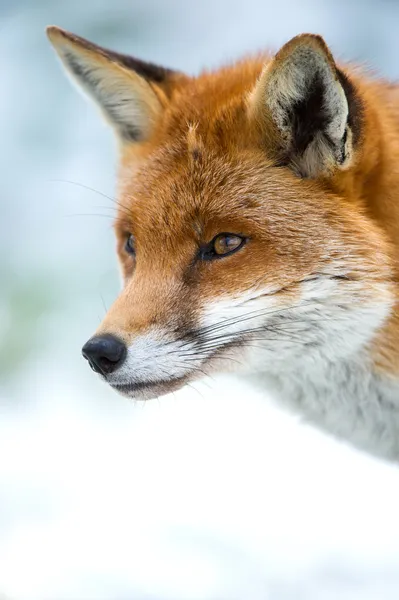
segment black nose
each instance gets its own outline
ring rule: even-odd
[[[122,365],[127,353],[126,345],[120,340],[114,336],[109,334],[98,336],[92,338],[83,346],[82,351],[83,356],[87,359],[91,367],[94,371],[103,375],[106,375],[114,371]]]

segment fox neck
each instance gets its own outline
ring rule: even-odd
[[[310,423],[364,451],[385,459],[399,461],[399,381],[373,372],[369,358],[362,352],[348,359],[335,361],[325,361],[323,365],[302,362],[295,367],[287,367],[286,372],[261,373],[251,376],[251,380],[263,389],[267,389],[280,404]]]

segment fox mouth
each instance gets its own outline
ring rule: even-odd
[[[205,357],[199,353],[198,362],[195,366],[193,364],[187,365],[183,372],[172,374],[167,378],[167,369],[164,369],[164,376],[157,378],[154,373],[153,379],[135,379],[133,373],[130,377],[129,371],[125,372],[121,378],[118,377],[118,370],[116,376],[104,377],[104,380],[117,392],[125,397],[142,400],[148,400],[162,396],[178,390],[188,383],[207,375],[212,371],[212,367],[219,357],[223,355],[226,349],[230,349],[235,347],[234,343],[230,342],[213,350]]]
[[[122,384],[115,383],[111,384],[112,388],[124,396],[137,399],[151,399],[176,391],[184,386],[190,378],[188,374],[183,376],[170,379],[160,379],[155,381],[133,382]]]

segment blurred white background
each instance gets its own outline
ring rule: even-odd
[[[43,33],[46,24],[57,24],[106,46],[191,73],[267,46],[275,48],[298,32],[321,32],[339,57],[367,63],[392,79],[399,75],[399,3],[386,0],[338,1],[194,0],[0,0],[1,91],[0,96],[1,172],[0,437],[0,600],[337,600],[397,600],[399,596],[399,469],[372,459],[330,439],[273,408],[268,399],[230,379],[212,380],[157,401],[133,404],[109,391],[91,372],[80,355],[81,344],[91,335],[119,288],[111,224],[111,203],[97,192],[58,180],[71,181],[113,196],[116,159],[112,137],[92,107],[83,101],[65,78]]]

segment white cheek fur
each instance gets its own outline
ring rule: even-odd
[[[340,281],[332,277],[315,277],[302,281],[297,288],[297,300],[293,301],[281,294],[275,294],[276,289],[268,288],[216,300],[204,307],[199,324],[205,328],[204,336],[210,340],[216,334],[223,343],[223,335],[231,340],[238,339],[247,332],[255,331],[256,342],[241,346],[246,349],[245,360],[248,370],[280,373],[295,369],[313,368],[320,373],[327,362],[349,357],[362,350],[372,338],[389,313],[391,307],[387,291],[381,283],[381,298],[386,298],[386,302],[370,297],[369,292],[361,289],[362,284],[356,281]]]

